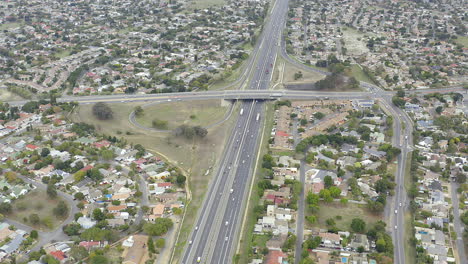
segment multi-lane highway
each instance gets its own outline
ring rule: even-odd
[[[227,145],[215,176],[210,183],[210,187],[198,216],[196,225],[190,236],[181,263],[231,263],[233,252],[239,234],[241,220],[244,210],[247,188],[252,179],[252,171],[258,146],[258,141],[263,119],[263,102],[259,100],[247,100],[242,103],[237,122]],[[252,76],[248,85],[251,90],[267,90],[271,81],[273,69],[276,58],[278,43],[284,22],[288,1],[276,1],[269,19],[265,25],[260,42],[260,47],[256,61],[252,65]]]

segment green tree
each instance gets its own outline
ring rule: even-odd
[[[85,199],[85,195],[83,193],[79,192],[78,192],[74,194],[74,198],[81,201]]]
[[[34,225],[36,225],[40,223],[40,218],[38,214],[33,214],[29,215],[29,222]]]
[[[94,255],[92,256],[91,256],[90,260],[90,264],[108,264],[109,262],[109,261],[105,256],[101,255]]]
[[[340,197],[341,193],[341,189],[335,186],[331,186],[329,189],[330,193],[333,198],[336,198]]]
[[[155,244],[157,248],[163,248],[165,245],[165,240],[164,238],[160,238],[156,240]]]
[[[358,233],[363,233],[365,231],[366,225],[366,224],[362,219],[358,218],[354,218],[351,223],[350,226],[352,231]]]
[[[134,111],[136,116],[139,117],[144,115],[144,111],[142,107],[140,106],[136,106],[138,107],[135,107]]]
[[[99,102],[95,104],[92,109],[92,112],[95,117],[100,120],[109,120],[113,118],[113,111],[107,104],[102,102]]]
[[[65,202],[64,201],[60,201],[57,206],[57,207],[53,209],[53,213],[58,217],[66,217],[64,216],[68,215],[69,209]]]
[[[99,208],[95,208],[93,211],[93,218],[98,221],[101,221],[106,219],[106,216]]]
[[[317,112],[313,114],[314,118],[321,120],[322,119],[325,117],[325,114],[321,112]]]
[[[153,240],[151,236],[148,236],[148,242],[147,240],[148,249],[150,253],[155,253],[156,251]]]
[[[329,187],[333,186],[333,180],[331,176],[328,175],[324,177],[324,184],[325,188],[331,188]]]
[[[159,236],[165,234],[173,225],[173,223],[171,219],[167,218],[157,218],[154,223],[146,223],[143,227],[144,232],[152,236]]]
[[[77,246],[75,245],[71,247],[70,254],[76,261],[81,260],[89,256],[87,249],[82,246]]]
[[[50,184],[47,185],[47,195],[50,197],[48,198],[55,199],[57,196],[57,191],[55,185],[50,183]]]
[[[47,148],[43,148],[41,151],[41,156],[44,157],[48,156],[50,154],[50,150]]]
[[[30,237],[33,239],[37,239],[39,236],[38,231],[36,230],[32,230],[30,233]]]
[[[324,201],[328,203],[332,202],[333,200],[333,196],[332,198],[330,191],[328,189],[324,189],[322,190],[321,190],[319,194],[321,198],[323,198]]]

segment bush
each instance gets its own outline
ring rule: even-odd
[[[92,111],[93,115],[100,120],[109,120],[113,118],[113,112],[111,108],[106,104],[102,102],[98,102],[100,103],[97,103],[93,106]]]

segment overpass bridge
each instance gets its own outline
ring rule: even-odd
[[[284,90],[280,91],[268,90],[227,90],[223,91],[186,92],[172,93],[148,94],[127,94],[105,95],[96,95],[75,97],[73,96],[65,96],[57,99],[58,102],[77,102],[80,104],[91,104],[99,102],[114,103],[139,102],[165,101],[169,102],[174,101],[208,100],[211,99],[237,100],[275,100],[279,99],[302,100],[315,100],[338,99],[374,99],[383,96],[393,96],[395,92],[391,91],[381,92],[377,93],[368,91],[364,92],[334,92],[324,91],[302,90]],[[406,91],[409,92],[421,93],[436,92],[454,92],[464,90],[460,87],[449,89],[436,89],[418,90]],[[24,100],[22,101],[12,101],[8,103],[13,106],[21,106],[30,100]]]

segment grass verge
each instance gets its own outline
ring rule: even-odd
[[[411,211],[408,210],[405,214],[404,218],[405,224],[404,242],[405,254],[405,263],[416,263],[416,253],[415,255],[416,250],[415,246],[411,243],[411,239],[414,235],[413,230],[413,219],[414,217]],[[412,152],[409,152],[406,161],[406,166],[404,182],[404,186],[406,190],[409,190],[412,184],[412,176],[410,172],[411,168]]]
[[[261,198],[257,191],[254,188],[249,199],[249,205],[246,211],[247,216],[246,217],[244,225],[244,229],[241,237],[240,238],[240,247],[238,250],[239,254],[234,257],[234,263],[248,263],[249,257],[251,256],[251,252],[252,246],[254,242],[254,235],[252,231],[257,220],[254,213],[254,207],[259,204],[260,198]],[[268,152],[268,140],[270,136],[270,132],[273,126],[274,105],[269,102],[266,106],[265,124],[265,128],[264,132],[262,136],[263,140],[262,144],[259,149],[260,153],[259,157],[261,157]],[[259,180],[263,178],[261,163],[262,162],[258,162],[257,165],[256,175],[254,177],[252,184],[256,186]],[[255,244],[260,240],[255,239]]]
[[[371,84],[375,84],[367,75],[361,68],[359,65],[354,64],[351,66],[351,70],[352,76],[353,76],[359,81],[363,81]]]

